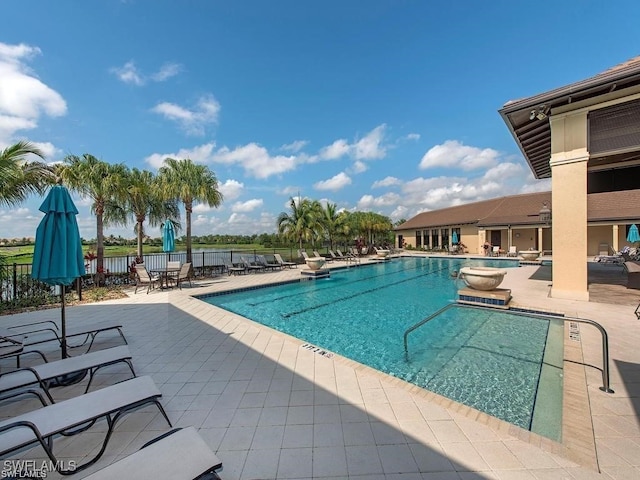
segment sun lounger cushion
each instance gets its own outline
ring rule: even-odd
[[[46,450],[46,443],[56,435],[85,425],[89,422],[103,418],[108,419],[109,427],[102,448],[94,458],[76,467],[76,472],[96,462],[104,452],[112,431],[121,415],[136,408],[152,403],[156,404],[167,421],[171,425],[159,401],[161,394],[150,377],[144,376],[132,379],[79,396],[37,409],[0,422],[0,455],[5,455],[26,446],[39,443]],[[58,462],[53,453],[53,442],[47,454],[54,463]]]
[[[177,480],[181,479],[190,480],[196,478],[205,473],[213,472],[221,467],[222,463],[197,432],[194,427],[187,427],[174,432],[130,455],[86,477],[85,480],[107,480],[125,478],[154,479],[164,478]]]
[[[60,360],[6,372],[0,373],[0,394],[22,387],[26,387],[38,382],[52,402],[47,387],[47,382],[61,376],[68,375],[85,370],[90,370],[90,379],[85,391],[89,390],[94,373],[100,368],[122,362],[127,363],[134,377],[135,375],[131,361],[132,356],[127,345],[110,348]]]

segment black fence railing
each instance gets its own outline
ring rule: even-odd
[[[10,263],[12,264],[0,264],[0,312],[55,303],[60,301],[60,289],[31,278],[31,264]],[[238,262],[241,254],[253,260],[256,255],[279,253],[289,261],[299,261],[296,249],[266,249],[196,251],[192,253],[193,273],[195,277],[207,277],[223,271],[228,264]],[[108,287],[133,283],[135,278],[130,269],[136,262],[136,255],[122,255],[104,257],[103,284]],[[186,262],[186,252],[144,254],[143,260],[149,270],[165,268],[168,261]],[[82,288],[89,288],[97,284],[96,259],[85,263],[86,273],[81,280],[67,290],[75,289],[82,299]]]

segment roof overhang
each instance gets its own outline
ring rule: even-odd
[[[615,91],[640,86],[640,56],[626,63],[615,67],[591,78],[541,94],[526,98],[507,102],[499,112],[506,124],[528,163],[535,177],[539,179],[551,177],[551,169],[549,163],[551,155],[551,131],[549,117],[555,108],[566,107],[570,104],[592,99]]]

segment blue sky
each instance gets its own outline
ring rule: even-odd
[[[0,149],[23,138],[38,143],[52,163],[67,155],[89,153],[106,161],[156,171],[165,157],[188,158],[208,165],[218,178],[225,200],[220,208],[195,207],[193,234],[243,234],[275,232],[278,213],[286,211],[289,198],[296,195],[336,203],[342,209],[378,212],[397,220],[428,210],[510,194],[550,189],[549,182],[535,180],[497,110],[507,101],[539,93],[586,78],[640,54],[639,2],[556,1],[526,2],[500,1],[326,1],[98,0],[3,0],[0,9],[4,19],[0,39]],[[0,207],[0,238],[34,237],[42,198],[33,198],[16,208]],[[95,238],[95,223],[85,199],[77,198],[82,237]],[[106,233],[134,238],[133,226],[106,229]],[[146,233],[160,237],[160,227]]]

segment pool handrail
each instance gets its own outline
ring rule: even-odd
[[[602,349],[603,365],[602,370],[603,386],[598,388],[607,393],[616,393],[610,387],[608,335],[603,326],[597,322],[592,320],[578,317],[569,317],[543,313],[505,310],[501,312],[514,315],[523,316],[547,320],[562,320],[563,322],[570,321],[592,325],[600,331],[602,338]],[[405,356],[408,362],[409,355],[408,350],[408,335],[413,331],[449,309],[455,307],[489,311],[491,307],[484,307],[453,302],[446,305],[424,319],[410,327],[404,332],[404,342]]]

